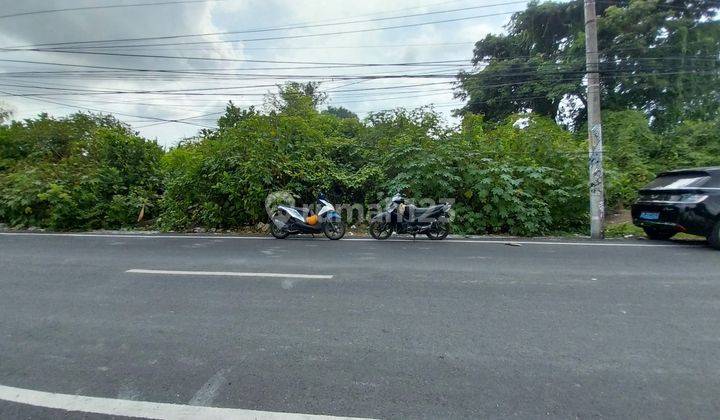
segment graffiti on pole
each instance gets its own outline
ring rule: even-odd
[[[590,191],[593,196],[600,198],[597,203],[601,215],[604,214],[604,204],[603,195],[604,191],[603,178],[602,155],[602,129],[600,124],[596,124],[591,128],[590,151],[589,161],[590,177]]]

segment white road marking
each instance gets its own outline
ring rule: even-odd
[[[595,242],[591,241],[579,242],[543,240],[534,241],[528,240],[517,240],[513,238],[493,240],[481,239],[449,239],[441,241],[432,241],[436,244],[485,244],[506,245],[510,243],[528,245],[567,246],[595,246],[618,247],[664,247],[695,246],[691,244],[685,244],[681,242],[660,244],[656,243],[635,243],[606,241],[606,242],[599,241]],[[104,234],[82,233],[46,233],[24,232],[0,232],[0,236],[45,236],[105,238],[160,239],[189,239],[242,240],[278,240],[271,237],[257,236],[201,235],[129,234]],[[382,242],[414,242],[426,244],[431,241],[423,239],[416,240],[403,238],[392,238]],[[347,238],[342,242],[381,242],[370,238]]]
[[[231,369],[227,368],[219,371],[208,380],[195,394],[189,402],[189,405],[202,406],[209,406],[216,397],[221,387],[226,380],[225,375],[229,373]]]
[[[482,244],[486,244],[507,245],[511,243],[514,244],[533,245],[582,246],[596,246],[619,247],[676,247],[685,244],[674,243],[676,244],[638,244],[628,243],[606,242],[564,242],[542,241],[524,241],[510,240],[506,241],[502,240],[458,240],[452,239],[445,241],[438,241],[442,243],[459,243]],[[412,240],[406,239],[392,239],[388,241],[414,242]],[[371,241],[375,239],[366,239]]]
[[[121,238],[163,239],[248,239],[269,240],[276,239],[272,237],[256,236],[234,236],[212,235],[176,235],[154,234],[131,234],[77,233],[61,233],[15,232],[0,232],[0,236],[50,236],[73,237]]]
[[[104,398],[44,392],[0,385],[0,400],[52,409],[119,416],[155,419],[200,419],[270,420],[279,420],[283,419],[294,420],[345,420],[354,418],[319,415],[273,412],[253,410],[198,406]]]
[[[190,276],[218,276],[241,277],[260,277],[283,278],[321,279],[332,279],[333,275],[300,274],[284,273],[264,273],[242,272],[230,272],[208,271],[194,271],[172,270],[135,269],[129,269],[125,273],[146,274],[179,275]]]

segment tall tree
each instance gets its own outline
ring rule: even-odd
[[[235,105],[231,100],[226,106],[225,114],[219,117],[217,123],[219,130],[222,130],[234,127],[241,122],[249,118],[258,114],[254,106],[244,109]]]
[[[288,115],[307,115],[308,112],[316,112],[318,106],[322,104],[327,98],[327,93],[323,92],[319,89],[320,84],[316,82],[309,82],[305,83],[295,82],[289,82],[278,86],[278,93],[274,94],[268,94],[265,99],[266,106],[272,111]]]
[[[601,79],[604,108],[612,110],[637,109],[644,111],[657,127],[667,126],[688,118],[710,119],[717,114],[720,103],[720,78],[718,60],[720,53],[720,23],[716,20],[719,2],[715,0],[619,0],[598,2]],[[459,73],[460,89],[456,95],[469,101],[463,110],[484,114],[489,120],[501,120],[510,114],[528,110],[576,125],[585,120],[584,38],[583,0],[574,0],[566,3],[530,3],[526,10],[514,14],[504,34],[487,36],[475,44],[473,61],[476,71]]]

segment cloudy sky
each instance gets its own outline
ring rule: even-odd
[[[363,117],[369,112],[402,106],[409,108],[431,104],[445,114],[462,104],[452,98],[452,75],[462,68],[469,69],[473,43],[487,34],[501,32],[512,12],[525,8],[524,2],[507,0],[367,0],[360,2],[317,0],[0,0],[0,57],[0,103],[11,110],[15,119],[27,118],[44,111],[57,116],[80,110],[108,112],[133,125],[141,133],[167,147],[205,127],[211,127],[229,99],[242,106],[263,105],[263,95],[284,81],[318,80],[330,95],[326,105],[345,106]],[[434,77],[372,78],[381,75]],[[33,13],[56,9],[75,9],[42,13]]]

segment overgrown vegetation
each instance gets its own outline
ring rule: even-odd
[[[19,227],[35,226],[56,229],[114,228],[136,226],[141,214],[161,229],[186,229],[196,227],[233,229],[266,221],[263,203],[268,191],[289,190],[301,195],[302,202],[311,202],[319,191],[326,192],[335,202],[368,204],[399,190],[413,198],[456,199],[457,231],[472,233],[505,233],[528,235],[556,232],[584,232],[587,215],[586,145],[582,137],[564,129],[548,118],[536,115],[514,115],[499,123],[485,121],[482,116],[467,114],[458,128],[448,127],[432,109],[396,110],[373,114],[363,121],[319,112],[312,106],[289,113],[247,111],[239,112],[230,104],[222,128],[185,142],[164,153],[156,143],[138,137],[127,127],[109,117],[81,114],[57,120],[44,115],[0,128],[0,222]],[[606,113],[608,206],[615,207],[631,203],[637,189],[661,169],[714,163],[720,150],[719,121],[686,121],[666,133],[658,134],[649,129],[645,115],[636,111]]]
[[[17,227],[37,226],[55,229],[128,228],[150,219],[157,229],[180,230],[196,227],[232,229],[267,221],[263,201],[270,191],[288,190],[300,195],[302,202],[311,202],[321,190],[334,202],[370,204],[399,191],[413,198],[454,199],[457,218],[454,225],[457,232],[532,235],[556,232],[585,232],[587,224],[587,150],[583,120],[581,73],[559,77],[550,67],[578,65],[581,55],[581,1],[530,5],[527,11],[514,15],[508,36],[488,36],[476,45],[475,62],[491,61],[483,71],[460,75],[462,94],[470,100],[457,126],[448,126],[432,108],[378,112],[361,119],[343,107],[319,110],[326,96],[317,83],[287,83],[265,101],[267,110],[243,109],[229,103],[215,130],[205,130],[165,152],[110,116],[79,114],[57,120],[46,115],[0,126],[0,222]],[[607,208],[624,208],[634,200],[637,189],[664,169],[720,164],[720,124],[717,82],[718,27],[705,1],[694,2],[686,8],[661,8],[656,1],[636,0],[603,7],[603,36],[615,63],[631,67],[650,48],[653,61],[680,54],[716,56],[714,62],[695,60],[709,79],[659,74],[637,85],[620,74],[604,79],[604,101],[610,105],[603,116],[604,125]],[[577,98],[573,109],[562,111],[562,99]],[[620,47],[642,50],[619,58]],[[641,25],[629,25],[632,16],[642,16]],[[519,79],[506,80],[511,70]],[[643,64],[643,78],[650,70]]]
[[[161,190],[159,165],[163,152],[157,144],[136,136],[127,126],[108,116],[78,114],[62,119],[55,119],[43,114],[36,118],[0,127],[0,222],[19,227],[35,226],[56,229],[86,229],[130,226],[145,218],[150,218],[156,214],[155,203]]]

